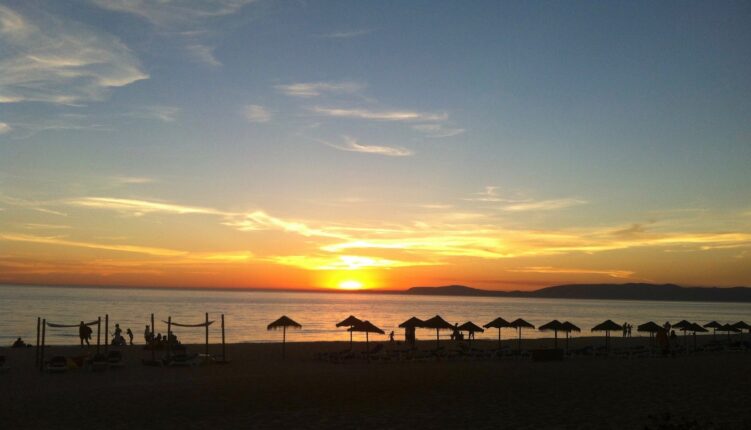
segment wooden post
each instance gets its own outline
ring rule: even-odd
[[[41,319],[39,316],[37,319],[36,341],[35,361],[35,365],[38,366],[39,364],[40,341],[41,327]]]
[[[97,323],[97,347],[96,351],[98,355],[100,351],[101,335],[101,316],[98,316]]]
[[[209,349],[209,323],[208,314],[206,311],[205,316],[205,324],[206,322],[205,331],[205,351],[206,359],[208,359]]]
[[[171,336],[171,316],[169,316],[168,319],[167,341],[166,343],[167,347],[166,352],[167,352],[167,356],[168,360],[170,358],[171,348],[171,344],[170,340]]]
[[[156,349],[155,340],[155,334],[154,319],[154,315],[155,314],[151,313],[151,352],[152,362],[155,362],[155,347]]]
[[[222,314],[221,317],[221,327],[222,347],[222,359],[223,361],[227,361],[226,353],[225,338],[225,321],[224,314]]]
[[[286,355],[286,326],[287,325],[283,326],[283,359],[285,359]]]
[[[44,371],[44,353],[46,330],[46,319],[42,319],[42,333],[41,346],[39,363],[39,367],[40,371]]]
[[[109,332],[108,327],[109,329],[108,322],[109,322],[108,318],[108,314],[105,314],[105,338],[104,347],[105,355],[108,351],[109,341]]]
[[[368,364],[370,362],[370,358],[369,341],[369,333],[370,332],[366,331],[366,352]]]

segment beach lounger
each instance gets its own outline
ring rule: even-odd
[[[165,363],[167,366],[188,367],[192,367],[196,366],[200,363],[200,359],[199,354],[193,354],[182,353],[171,356],[169,359],[165,359]]]
[[[107,369],[109,365],[107,358],[104,354],[99,353],[90,358],[87,363],[90,370],[95,371],[103,371]]]
[[[45,369],[47,372],[54,373],[65,373],[68,369],[67,361],[66,357],[62,356],[53,356],[50,360],[46,362]]]

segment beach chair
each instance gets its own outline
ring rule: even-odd
[[[50,360],[46,362],[45,367],[45,371],[52,373],[63,373],[68,370],[68,366],[66,357],[62,356],[53,356]]]
[[[109,352],[106,358],[107,363],[110,368],[120,368],[124,367],[123,355],[121,351],[109,351]]]

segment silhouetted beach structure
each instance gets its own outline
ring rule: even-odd
[[[618,331],[622,330],[622,326],[616,323],[611,320],[607,320],[592,328],[591,331],[594,332],[605,331],[605,340],[606,348],[610,349],[609,348],[610,344],[610,331]]]
[[[286,357],[286,334],[287,328],[296,329],[300,329],[303,327],[301,325],[290,318],[286,316],[283,316],[278,319],[267,326],[267,330],[275,330],[282,329],[283,333],[282,359]]]
[[[699,332],[703,332],[701,333],[708,332],[708,331],[700,325],[696,323],[691,323],[691,327],[689,329],[693,334],[693,346],[695,351],[697,348],[697,344],[696,333]]]
[[[718,329],[722,327],[722,325],[716,321],[711,321],[710,323],[704,324],[703,328],[712,328],[713,330],[713,341],[716,341],[716,332]]]
[[[386,334],[383,330],[377,327],[368,320],[357,323],[347,330],[351,332],[364,332],[366,336],[366,355],[369,361],[370,356],[369,339],[369,333]]]
[[[677,323],[672,325],[672,328],[677,329],[683,331],[684,335],[684,345],[687,349],[688,346],[687,341],[687,337],[688,331],[690,331],[692,327],[692,323],[686,320],[682,320]]]
[[[573,332],[581,332],[581,329],[572,323],[568,321],[566,321],[561,324],[562,329],[566,334],[566,347],[567,351],[569,348],[569,344],[570,334]]]
[[[535,326],[528,322],[520,318],[518,318],[510,323],[510,326],[517,329],[518,333],[518,351],[521,352],[521,348],[522,330],[524,328],[531,329],[535,330]]]
[[[81,322],[73,324],[61,324],[49,322],[45,319],[38,317],[37,320],[37,338],[35,360],[36,358],[36,366],[38,366],[40,370],[45,370],[45,362],[44,358],[45,352],[46,335],[47,327],[52,328],[74,328],[78,329],[80,334],[81,327],[89,327],[95,325],[97,326],[97,354],[99,351],[101,336],[101,317],[97,317],[96,320],[86,323]]]
[[[485,331],[480,327],[470,321],[468,321],[458,326],[458,330],[468,332],[468,337],[471,347],[471,343],[474,338],[474,333],[479,332],[481,333]]]
[[[637,326],[637,332],[644,332],[649,333],[650,340],[654,338],[657,333],[664,328],[652,321],[648,322]]]
[[[488,328],[498,328],[498,349],[501,350],[501,332],[502,328],[508,328],[512,327],[510,323],[501,317],[499,317],[484,325],[483,327]]]
[[[167,321],[163,321],[168,325],[168,330],[166,346],[167,346],[167,356],[168,360],[187,361],[197,356],[188,357],[184,347],[178,348],[181,351],[173,357],[170,357],[172,349],[178,347],[180,344],[172,331],[172,327],[195,328],[204,328],[204,360],[208,361],[210,357],[209,350],[209,327],[216,321],[212,320],[210,322],[208,313],[204,313],[204,322],[187,324],[188,323],[180,323],[173,321],[170,315]],[[221,362],[226,362],[226,353],[224,327],[224,316],[222,313],[221,318],[222,350],[222,358]]]
[[[731,339],[730,334],[733,333],[737,333],[741,331],[729,324],[725,324],[721,326],[717,329],[717,330],[721,332],[727,332],[727,339],[729,343]]]
[[[405,342],[410,345],[414,347],[416,343],[416,328],[420,328],[424,326],[424,323],[425,322],[413,316],[397,326],[405,329]]]
[[[743,321],[740,321],[732,325],[735,328],[741,331],[742,334],[742,330],[748,330],[750,335],[751,333],[751,325],[750,325]]]
[[[435,316],[423,322],[422,328],[435,329],[436,331],[436,349],[440,349],[440,336],[439,334],[440,330],[451,330],[455,327],[449,323],[442,318],[438,315]]]
[[[563,331],[563,324],[557,320],[553,320],[543,325],[538,328],[539,331],[554,331],[554,348],[557,349],[558,331]]]
[[[359,319],[352,315],[351,315],[342,321],[336,324],[336,327],[346,327],[350,328],[362,322],[363,321]],[[350,332],[350,348],[352,348],[353,341],[352,332],[351,330],[347,330]]]

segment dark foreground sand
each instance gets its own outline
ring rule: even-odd
[[[698,427],[665,427],[661,428],[751,428],[751,353],[708,353],[668,358],[577,358],[559,362],[533,362],[528,359],[365,362],[359,361],[337,364],[312,359],[314,352],[343,349],[346,343],[300,343],[287,345],[287,360],[280,361],[280,344],[241,344],[229,346],[231,364],[181,368],[157,368],[141,366],[140,359],[148,355],[138,347],[123,348],[127,361],[125,368],[96,372],[77,370],[61,374],[43,374],[33,368],[34,350],[0,350],[8,358],[11,369],[0,376],[0,429],[202,429],[305,428],[368,429],[385,428],[408,429],[466,428],[479,429],[629,429],[658,428],[667,421],[652,421],[650,415],[673,414],[669,423],[697,421]],[[78,347],[51,347],[46,354],[79,354]],[[479,346],[489,349],[493,344],[486,341]],[[426,342],[420,346],[427,349],[435,344]],[[525,346],[534,347],[541,342],[530,342]]]

